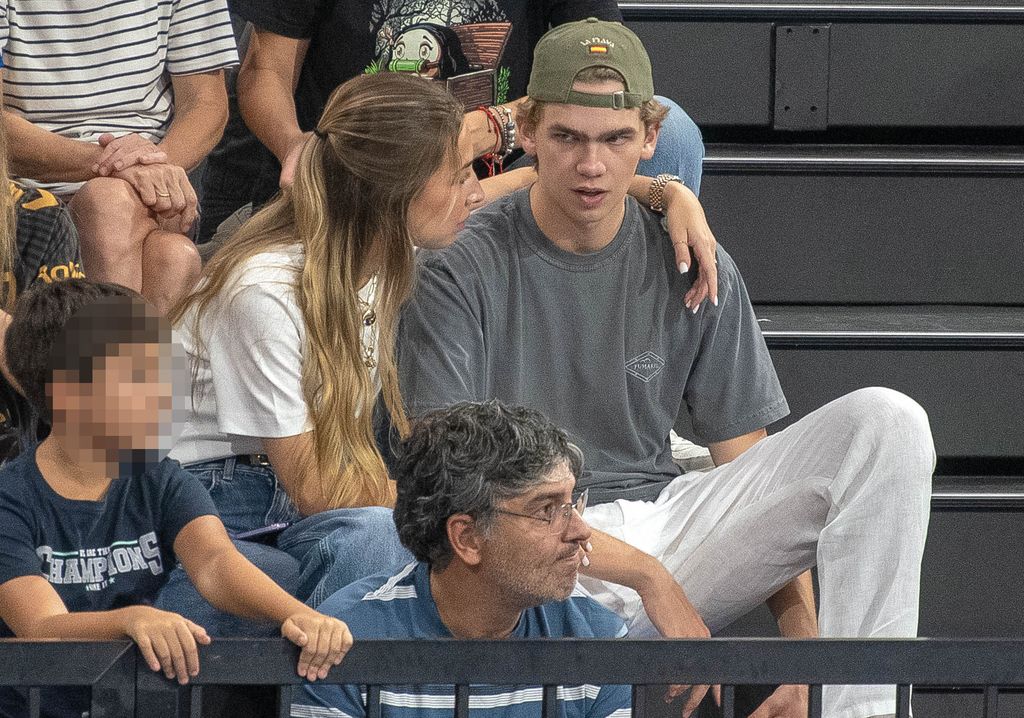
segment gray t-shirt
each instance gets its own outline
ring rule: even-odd
[[[441,252],[420,252],[418,285],[403,315],[400,337],[400,377],[404,398],[413,416],[463,400],[477,401],[493,398],[538,409],[566,431],[584,452],[587,474],[581,485],[590,487],[593,503],[623,498],[651,500],[680,471],[672,461],[669,434],[680,411],[688,411],[698,442],[717,442],[755,431],[788,414],[788,408],[739,272],[725,250],[718,249],[719,307],[704,302],[695,316],[684,307],[684,296],[695,274],[680,275],[675,268],[674,252],[658,217],[629,198],[622,226],[612,242],[598,253],[580,255],[560,250],[543,235],[531,212],[528,189],[514,193],[473,214],[458,242]]]

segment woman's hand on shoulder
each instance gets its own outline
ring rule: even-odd
[[[330,668],[339,664],[353,644],[353,638],[346,624],[340,620],[309,609],[290,616],[282,623],[281,635],[302,649],[298,662],[297,673],[310,681],[326,678]]]
[[[664,189],[665,221],[675,253],[676,263],[681,272],[688,272],[696,264],[697,276],[684,298],[685,306],[695,313],[703,300],[708,299],[716,306],[718,302],[717,252],[717,242],[708,224],[701,204],[692,191],[679,182],[668,182]]]

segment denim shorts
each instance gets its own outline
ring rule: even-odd
[[[214,501],[225,527],[232,532],[248,531],[277,523],[291,523],[299,520],[300,514],[280,484],[272,468],[268,466],[258,466],[240,462],[236,456],[189,464],[184,467],[206,487]]]

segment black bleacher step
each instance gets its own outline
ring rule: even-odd
[[[849,146],[806,148],[775,144],[744,147],[709,144],[701,195],[715,234],[743,272],[755,304],[958,304],[1024,306],[1024,285],[1019,281],[1024,252],[1020,229],[1024,224],[1024,147],[969,148]]]
[[[861,0],[854,2],[790,2],[782,0],[763,0],[759,2],[724,2],[713,0],[702,0],[683,2],[668,0],[649,0],[645,2],[618,2],[625,20],[642,19],[664,19],[694,21],[766,21],[805,22],[809,21],[862,22],[901,22],[1010,23],[1024,21],[1024,6],[1003,2],[990,2],[986,0],[951,0],[927,2],[906,2],[902,0]]]
[[[1012,307],[954,306],[800,306],[771,305],[754,307],[767,345],[774,349],[830,349],[853,348],[860,349],[991,350],[1024,349],[1024,308]]]
[[[887,173],[952,175],[959,174],[1024,174],[1024,146],[870,145],[824,144],[763,144],[711,143],[707,145],[703,167],[706,174],[766,172],[773,174],[793,172],[836,174],[860,173],[881,174]]]

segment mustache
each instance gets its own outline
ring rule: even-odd
[[[568,560],[574,557],[578,557],[581,551],[585,552],[584,544],[582,542],[578,542],[576,546],[573,550],[565,552],[559,556],[559,560]]]

